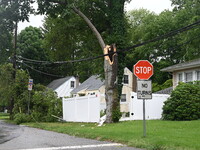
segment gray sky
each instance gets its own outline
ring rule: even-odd
[[[171,5],[171,1],[169,0],[132,0],[131,3],[125,5],[125,9],[128,11],[135,9],[137,9],[144,8],[148,10],[153,11],[158,14],[164,10],[167,9],[171,10],[172,9]],[[31,15],[29,19],[30,19],[30,22],[27,22],[19,23],[19,32],[25,28],[26,27],[32,25],[30,26],[38,27],[42,26],[43,22],[42,21],[44,17],[42,16],[37,15],[39,16],[37,16]]]
[[[130,10],[143,8],[148,10],[153,11],[157,14],[158,14],[164,10],[167,9],[171,10],[172,9],[171,5],[171,1],[169,0],[132,0],[130,4],[126,4],[126,6],[125,7],[127,11],[131,11]]]

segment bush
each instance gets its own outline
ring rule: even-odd
[[[32,120],[30,115],[29,115],[22,113],[17,113],[14,117],[14,121],[17,125],[18,124],[29,122]]]
[[[163,108],[163,112],[162,116],[164,120],[195,120],[200,119],[200,86],[197,84],[180,83],[176,88],[176,89],[172,91],[171,96],[167,99],[169,100],[165,101]]]
[[[57,121],[57,119],[51,116],[54,115],[59,117],[62,116],[62,101],[61,99],[57,97],[56,93],[52,90],[49,89],[45,91],[37,91],[33,96],[33,103],[32,114],[35,120],[40,121],[46,122],[44,121],[50,122]]]

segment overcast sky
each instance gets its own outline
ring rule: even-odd
[[[147,9],[151,11],[153,11],[158,14],[164,10],[167,9],[171,10],[172,9],[171,5],[171,1],[169,0],[132,0],[131,3],[125,5],[125,9],[128,11],[135,9],[138,9],[143,8]],[[32,25],[30,26],[38,27],[42,26],[42,21],[44,17],[42,16],[37,16],[31,15],[29,19],[30,19],[30,22],[19,23],[19,32],[25,28],[26,27]]]

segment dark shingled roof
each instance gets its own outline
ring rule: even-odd
[[[153,94],[169,94],[170,95],[173,89],[173,87],[170,87],[156,92]]]
[[[200,58],[198,59],[192,60],[184,63],[180,63],[172,66],[170,66],[166,68],[161,69],[161,71],[166,72],[171,72],[184,69],[188,69],[198,67],[200,67]]]
[[[50,83],[47,85],[47,87],[52,89],[55,90],[64,83],[69,80],[72,76],[70,76],[63,78],[54,80]]]
[[[104,86],[104,81],[101,80],[98,75],[94,75],[92,76],[83,82],[83,83],[73,90],[72,91],[71,93],[74,94],[80,91],[85,89],[91,91],[91,90],[95,90],[99,89],[103,84]]]

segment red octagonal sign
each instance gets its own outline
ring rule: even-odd
[[[147,60],[141,60],[137,62],[134,66],[134,72],[135,76],[142,80],[148,80],[153,74],[153,65]]]

